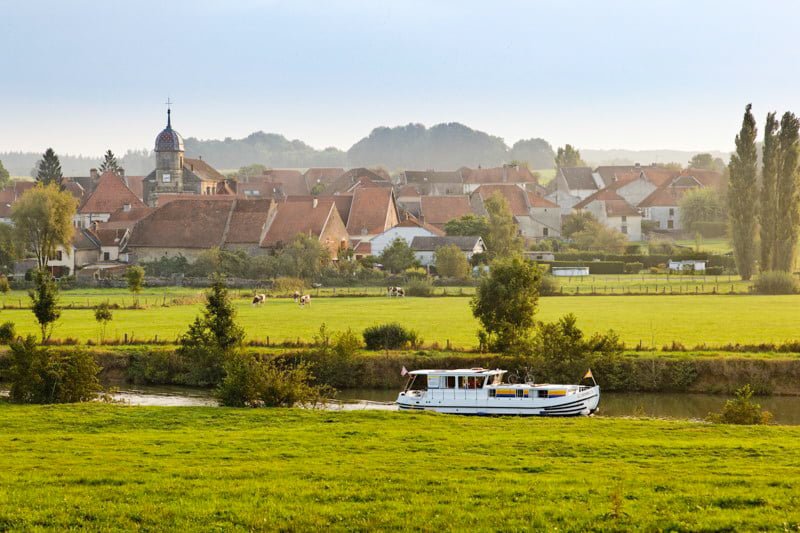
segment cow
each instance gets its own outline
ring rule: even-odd
[[[402,287],[390,286],[392,287],[387,287],[387,296],[392,297],[404,297],[405,293],[403,288]]]
[[[296,304],[301,297],[301,293],[298,291],[294,291],[293,295],[293,299]]]
[[[252,305],[254,306],[263,304],[266,300],[266,295],[264,294],[255,294],[252,301]]]
[[[311,296],[307,294],[302,296],[299,299],[299,303],[300,307],[304,307],[306,305],[310,305],[311,300]]]

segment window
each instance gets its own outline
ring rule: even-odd
[[[63,259],[63,253],[61,250],[57,250],[55,256],[55,260],[60,261],[64,260]]]
[[[543,236],[546,237],[549,235],[549,228],[545,228],[547,227],[543,228],[542,233]]]
[[[445,386],[444,388],[454,389],[456,385],[456,377],[454,376],[446,376],[445,379]]]
[[[496,397],[496,389],[489,389],[488,394],[489,397],[492,398]]]
[[[524,391],[521,389],[517,389],[516,392],[516,397],[519,398],[523,398]]]
[[[675,209],[673,208],[669,208],[669,215],[670,217],[674,216],[675,212]]]
[[[674,229],[674,221],[671,219],[667,221],[667,228],[670,229]]]
[[[627,217],[625,216],[621,216],[621,220],[624,224],[627,220]]]
[[[103,260],[105,261],[109,261],[110,259],[110,252],[103,252]]]
[[[621,228],[621,233],[626,234],[628,233],[626,225],[622,225]]]

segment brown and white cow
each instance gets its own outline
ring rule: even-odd
[[[298,291],[294,291],[293,295],[293,299],[296,304],[301,297],[301,293]]]
[[[404,297],[405,293],[403,288],[401,287],[391,286],[393,287],[387,287],[387,296],[392,297]]]
[[[307,294],[302,296],[299,299],[299,303],[300,307],[304,307],[306,305],[310,305],[311,300],[311,296]]]
[[[264,294],[255,294],[252,301],[252,305],[254,306],[263,304],[266,300],[266,295]]]

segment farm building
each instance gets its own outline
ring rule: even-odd
[[[486,248],[482,238],[478,236],[439,236],[437,237],[415,237],[411,243],[411,247],[417,260],[424,266],[432,266],[435,262],[435,253],[438,248],[455,244],[463,251],[469,261],[476,254],[485,253]]]
[[[668,263],[669,270],[676,271],[691,271],[704,272],[706,269],[707,260],[670,260]]]

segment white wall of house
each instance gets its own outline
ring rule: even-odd
[[[370,240],[371,250],[372,255],[377,256],[396,239],[400,238],[404,240],[410,245],[414,237],[423,236],[428,237],[436,235],[432,232],[422,227],[393,227],[381,234],[377,235]]]
[[[102,223],[108,221],[111,215],[110,213],[100,213],[80,214],[81,213],[74,215],[73,220],[75,226],[79,228],[91,228],[92,222],[97,222]]]
[[[608,216],[604,201],[598,200],[588,204],[584,209],[594,215],[597,220],[606,226],[627,235],[628,240],[633,241],[641,241],[642,237],[641,226],[642,216],[638,215],[632,216]]]
[[[680,220],[680,209],[677,205],[672,207],[666,206],[652,206],[644,209],[644,218],[651,221],[658,222],[658,229],[665,230],[679,230],[683,229]]]
[[[69,275],[73,275],[75,271],[75,251],[74,247],[70,246],[68,248],[58,245],[52,258],[49,258],[47,263],[48,267],[65,267],[69,270]]]
[[[122,258],[121,259],[119,251],[119,246],[101,246],[100,257],[101,261],[116,261],[120,260],[125,261],[127,260]]]
[[[415,257],[423,267],[432,266],[435,264],[435,251],[414,251]],[[477,253],[484,253],[486,250],[482,240],[478,241],[473,249],[469,251],[464,251],[466,257],[468,261]]]
[[[575,196],[564,190],[557,189],[556,191],[545,196],[546,199],[556,204],[560,207],[560,211],[562,215],[566,215],[571,214],[575,205],[581,201],[581,198]]]

